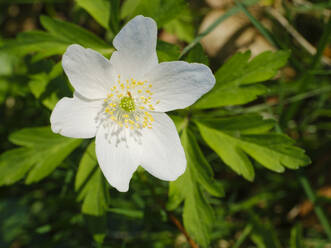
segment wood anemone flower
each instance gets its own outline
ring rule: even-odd
[[[62,63],[65,72],[75,90],[72,98],[64,97],[56,105],[50,118],[52,131],[71,138],[89,138],[96,137],[96,156],[101,169],[110,184],[118,190],[123,192],[128,191],[130,179],[139,165],[156,177],[163,180],[171,181],[175,180],[184,173],[186,166],[185,154],[173,121],[164,112],[188,107],[214,86],[215,79],[210,69],[206,65],[179,61],[158,63],[158,59],[156,51],[157,33],[157,25],[153,19],[141,16],[137,16],[126,24],[113,40],[113,44],[116,50],[109,60],[93,50],[84,48],[77,44],[69,46],[63,56]]]

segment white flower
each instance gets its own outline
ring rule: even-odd
[[[96,137],[96,155],[102,171],[110,184],[118,190],[124,192],[128,190],[130,179],[139,165],[159,179],[171,181],[176,180],[186,169],[186,160],[184,151],[174,124],[164,112],[188,107],[215,85],[215,79],[210,69],[206,65],[180,61],[159,63],[156,52],[157,32],[157,26],[153,19],[141,16],[137,16],[125,25],[114,39],[113,44],[116,49],[109,60],[93,50],[84,48],[78,45],[70,45],[63,56],[62,63],[65,72],[75,90],[73,98],[62,98],[56,105],[50,118],[52,131],[68,137],[79,138],[89,138]]]

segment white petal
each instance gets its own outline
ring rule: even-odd
[[[152,129],[143,129],[142,133],[143,141],[143,151],[141,160],[141,166],[154,176],[160,179],[170,181],[176,180],[179,176],[183,174],[186,168],[186,161],[185,154],[173,121],[164,113],[154,113],[156,112],[150,114],[152,114],[155,121],[153,122]]]
[[[141,143],[134,139],[139,137],[134,137],[127,129],[119,128],[117,124],[113,124],[108,126],[101,125],[97,131],[96,140],[96,155],[101,169],[108,182],[120,192],[124,192],[128,191],[130,179],[140,163]]]
[[[97,127],[97,116],[99,112],[102,108],[103,100],[90,100],[84,99],[75,94],[73,98],[69,98],[65,97],[60,100],[56,105],[51,115],[50,120],[51,124],[51,128],[54,133],[58,133],[62,135],[67,137],[78,138],[91,138],[95,136]]]
[[[107,94],[112,86],[114,82],[113,77],[113,69],[110,62],[107,59],[97,52],[91,49],[86,49],[79,45],[74,44],[68,47],[62,59],[62,65],[65,72],[68,77],[70,82],[76,91],[80,93],[83,96],[89,99],[98,99],[105,98]]]
[[[156,111],[164,112],[176,109],[182,109],[191,105],[199,99],[204,94],[211,90],[215,83],[215,78],[209,67],[202,64],[194,63],[189,63],[181,61],[176,61],[174,62],[166,62],[158,64],[152,71],[145,76],[145,79],[152,84],[153,98],[155,101],[160,100],[159,104],[154,107]]]
[[[121,77],[127,79],[133,78],[136,80],[140,80],[142,75],[150,70],[153,66],[157,65],[158,61],[156,52],[157,32],[157,26],[154,20],[140,15],[135,17],[126,24],[113,40],[113,44],[117,51],[113,53],[110,60],[115,69],[116,73],[121,74]]]

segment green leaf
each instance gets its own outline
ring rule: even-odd
[[[157,23],[159,28],[160,28],[165,24],[178,16],[182,11],[186,4],[184,0],[152,0],[154,1],[146,0],[126,0],[122,8],[121,17],[123,18],[130,19],[137,15],[142,15],[150,17],[154,19]]]
[[[209,61],[208,57],[205,53],[201,44],[198,44],[192,48],[189,52],[185,58],[185,61],[192,63],[200,63],[204,64],[208,66],[209,65]]]
[[[242,104],[255,100],[258,96],[263,94],[268,90],[262,85],[257,83],[270,79],[275,76],[279,68],[285,65],[289,56],[289,51],[282,51],[272,52],[268,51],[261,54],[249,61],[250,56],[250,52],[243,53],[239,53],[230,58],[215,74],[216,84],[212,91],[207,94],[197,102],[194,106],[201,109]]]
[[[113,50],[110,45],[105,42],[97,36],[92,33],[77,25],[67,22],[56,19],[53,19],[47,16],[41,16],[40,20],[43,27],[51,34],[58,38],[67,40],[70,43],[77,43],[85,47],[91,48],[100,52],[104,54],[110,54]]]
[[[192,120],[202,123],[207,126],[211,128],[217,129],[228,132],[232,132],[234,136],[235,135],[239,135],[238,132],[241,134],[256,134],[263,133],[267,132],[274,127],[275,121],[271,119],[264,120],[259,114],[247,114],[243,115],[233,116],[229,117],[215,118],[206,117]]]
[[[226,119],[221,119],[217,122],[206,121],[200,120],[196,122],[203,138],[210,147],[219,155],[222,160],[238,174],[250,181],[254,180],[254,170],[251,161],[248,156],[255,160],[267,168],[277,172],[283,172],[285,167],[292,169],[296,169],[310,163],[310,159],[305,155],[303,150],[294,146],[294,141],[282,134],[270,133],[266,133],[271,127],[271,121],[264,121],[260,118],[250,124],[249,119],[255,116],[243,116]],[[229,126],[232,121],[233,127]]]
[[[90,230],[91,231],[96,242],[102,243],[106,235],[105,231],[107,230],[106,214],[108,197],[106,189],[106,184],[102,173],[98,165],[95,153],[95,142],[92,142],[87,148],[80,162],[78,170],[75,181],[75,189],[78,193],[78,200],[83,202],[82,205],[82,212],[85,216],[88,225]]]
[[[180,52],[180,50],[178,46],[172,44],[159,40],[158,40],[157,44],[157,48],[156,48],[159,61],[160,62],[170,61],[177,60],[179,56]]]
[[[121,9],[121,13],[120,15],[121,19],[129,19],[133,16],[133,12],[135,11],[139,4],[141,0],[125,0],[123,4]]]
[[[4,176],[0,176],[0,186],[5,185],[9,185],[13,184],[21,179],[31,168],[35,163],[37,159],[37,156],[34,156],[34,152],[32,150],[24,148],[18,148],[7,151],[0,155],[0,174]]]
[[[24,56],[29,53],[39,52],[43,55],[39,58],[44,58],[50,56],[58,54],[62,54],[65,50],[67,46],[72,43],[62,38],[55,37],[54,35],[41,31],[29,31],[31,32],[26,32],[19,34],[15,40],[10,40],[5,42],[4,46],[0,47],[0,54],[13,54],[17,56]]]
[[[101,216],[105,214],[107,207],[107,201],[106,186],[103,175],[98,165],[95,153],[95,144],[93,141],[88,147],[85,152],[80,162],[78,171],[76,176],[75,185],[75,190],[79,192],[78,200],[83,200],[82,211],[85,214],[95,216]]]
[[[189,43],[190,42],[194,39],[195,29],[195,28],[193,24],[193,15],[190,8],[186,5],[176,19],[174,19],[167,23],[164,27],[164,29],[168,32],[173,34],[177,36],[179,39]]]
[[[36,128],[28,128],[20,130],[10,135],[10,141],[23,147],[7,151],[0,155],[0,171],[9,177],[0,177],[0,185],[5,185],[12,184],[21,179],[28,173],[27,177],[25,182],[28,184],[39,181],[47,176],[54,171],[56,167],[60,165],[65,158],[80,144],[81,140],[66,138],[52,133],[49,127],[40,127]]]
[[[111,12],[110,5],[110,1],[106,0],[92,0],[94,1],[88,0],[76,0],[76,2],[79,6],[87,11],[100,25],[106,29],[109,29],[110,14]]]
[[[176,127],[176,129],[178,133],[182,133],[181,132],[185,127],[186,129],[186,127],[188,123],[188,119],[184,118],[180,116],[174,115],[169,115],[174,123]]]
[[[55,106],[59,99],[58,95],[57,93],[61,93],[69,90],[63,86],[68,86],[64,80],[62,72],[62,66],[60,62],[52,66],[52,68],[49,73],[43,72],[30,75],[30,80],[28,84],[30,89],[32,93],[36,98],[41,100],[41,101],[48,109],[52,110]],[[56,88],[51,86],[56,82]],[[65,94],[58,94],[63,95]]]
[[[131,218],[138,219],[142,219],[144,215],[143,211],[139,210],[128,209],[116,208],[111,208],[107,211],[114,213],[125,216]]]
[[[185,228],[192,236],[196,241],[204,247],[207,247],[210,241],[210,234],[213,223],[214,215],[212,207],[208,203],[202,191],[202,188],[214,196],[220,197],[224,195],[223,189],[213,178],[213,172],[211,168],[200,149],[194,135],[190,133],[187,129],[184,129],[181,137],[181,141],[184,148],[187,160],[187,168],[184,174],[180,178],[175,181],[170,183],[169,196],[169,201],[167,205],[167,209],[175,209],[183,200],[184,202],[183,219]]]

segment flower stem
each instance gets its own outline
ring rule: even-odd
[[[163,208],[166,212],[168,217],[175,225],[183,234],[186,238],[188,242],[192,248],[197,248],[199,247],[195,242],[189,235],[182,224],[181,223],[171,212],[169,212],[164,208]]]

